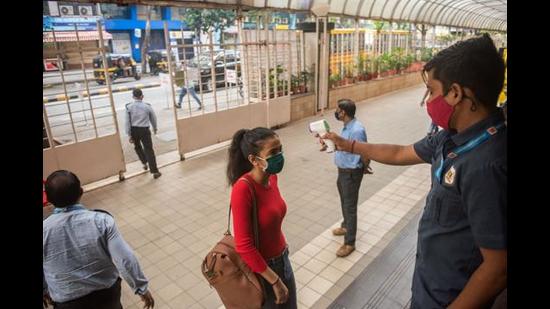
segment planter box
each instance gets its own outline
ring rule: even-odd
[[[393,91],[422,83],[422,79],[419,73],[411,73],[409,74],[405,74],[393,76],[382,79],[374,79],[340,88],[330,89],[329,92],[329,99],[328,108],[335,108],[337,100],[344,98],[348,98],[358,102],[365,99],[374,97]]]
[[[295,96],[291,97],[291,121],[297,121],[302,119],[308,117],[315,115],[316,111],[315,102],[315,94],[300,94]]]

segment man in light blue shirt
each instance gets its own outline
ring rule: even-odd
[[[52,304],[57,309],[84,309],[89,308],[120,309],[121,281],[120,276],[127,282],[135,294],[139,295],[145,304],[144,308],[154,308],[154,300],[148,288],[148,283],[133,252],[118,230],[113,217],[105,211],[85,209],[79,202],[83,192],[78,177],[69,171],[60,170],[53,173],[46,180],[45,189],[48,199],[55,207],[53,214],[43,221],[43,290],[44,304]]]
[[[357,225],[357,207],[359,191],[364,172],[368,172],[369,167],[363,163],[361,156],[337,150],[334,157],[335,164],[338,168],[338,174],[337,185],[340,197],[343,216],[343,221],[340,228],[333,229],[333,234],[337,236],[344,236],[344,244],[338,250],[336,254],[339,257],[345,257],[352,253],[355,249],[355,245]],[[341,99],[335,112],[335,116],[337,120],[344,122],[344,126],[341,133],[342,138],[354,141],[367,142],[367,136],[364,126],[355,117],[356,106],[352,100],[346,99]]]
[[[157,134],[157,123],[155,113],[150,104],[143,102],[143,94],[141,89],[134,89],[133,94],[134,102],[126,104],[126,134],[130,137],[129,142],[134,144],[135,150],[146,171],[148,167],[156,180],[162,174],[158,171],[155,154],[153,149],[151,135],[149,128],[150,125],[152,125],[154,133]]]

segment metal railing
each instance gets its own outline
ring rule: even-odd
[[[67,89],[69,84],[65,80],[66,74],[62,69],[58,71],[61,81],[62,91],[49,93],[48,95],[61,95],[62,100],[55,102],[43,102],[43,114],[49,147],[54,147],[61,144],[75,143],[119,132],[112,96],[110,79],[106,77],[107,91],[107,98],[93,98],[90,94],[96,87],[92,87],[91,81],[88,77],[89,72],[84,57],[84,52],[95,52],[103,58],[101,67],[94,70],[102,69],[105,77],[109,76],[104,46],[102,25],[98,21],[97,26],[99,37],[99,46],[95,48],[83,48],[81,42],[78,26],[74,23],[74,30],[76,34],[76,42],[80,65],[80,72],[84,79],[84,87],[76,87],[72,90]],[[56,30],[52,31],[54,41],[55,53],[59,63],[68,50],[60,47],[60,42],[57,41]],[[71,94],[78,93],[78,99],[71,99]]]

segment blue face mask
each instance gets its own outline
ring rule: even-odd
[[[280,173],[284,165],[284,159],[283,152],[280,152],[276,154],[271,156],[266,159],[259,157],[258,158],[262,160],[266,161],[266,165],[263,169],[263,171],[268,173],[269,174],[275,174]]]

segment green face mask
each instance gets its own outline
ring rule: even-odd
[[[268,173],[269,174],[275,174],[280,173],[284,165],[284,159],[283,152],[280,152],[276,154],[271,156],[266,159],[259,157],[258,158],[263,160],[266,161],[266,165],[263,169],[263,171]]]

